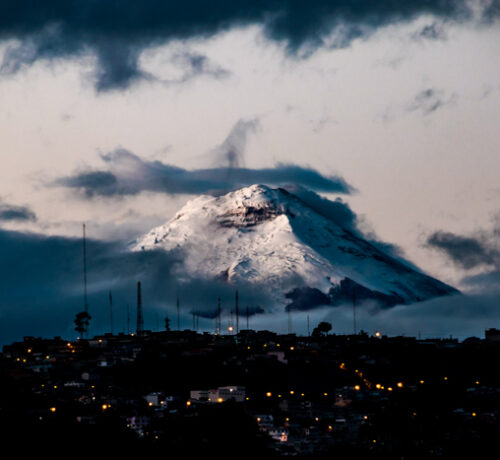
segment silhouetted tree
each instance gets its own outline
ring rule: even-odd
[[[332,326],[331,323],[322,321],[318,325],[312,332],[312,336],[315,337],[323,336],[328,334],[328,332],[332,330]]]
[[[85,335],[88,329],[89,323],[91,316],[86,312],[85,311],[77,313],[76,317],[74,321],[75,325],[75,330],[79,333],[81,337],[85,337]]]
[[[170,331],[170,320],[167,316],[165,319],[165,329],[166,331]]]

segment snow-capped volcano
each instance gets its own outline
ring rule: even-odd
[[[345,228],[325,212],[286,190],[262,185],[253,185],[216,197],[202,195],[188,202],[170,221],[154,229],[136,241],[133,250],[148,250],[160,248],[169,251],[180,249],[184,256],[181,276],[206,279],[223,279],[232,284],[246,283],[273,293],[274,298],[284,303],[286,297],[292,300],[292,308],[311,308],[316,305],[328,303],[335,304],[351,300],[354,295],[357,300],[374,299],[385,306],[419,301],[442,295],[457,293],[455,289],[416,270],[383,252],[350,229]]]

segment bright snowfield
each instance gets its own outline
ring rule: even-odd
[[[294,289],[306,296],[321,292],[328,295],[332,304],[350,301],[353,296],[358,300],[375,299],[383,304],[409,303],[458,292],[449,286],[415,270],[382,252],[374,246],[313,209],[298,197],[283,189],[277,189],[262,185],[254,185],[217,197],[203,195],[191,200],[167,223],[152,230],[135,243],[133,250],[149,250],[161,248],[167,251],[180,249],[184,256],[184,265],[179,276],[200,279],[223,279],[232,284],[252,284],[270,293],[282,306],[285,301],[284,295]],[[296,308],[306,309],[314,307],[303,300]]]

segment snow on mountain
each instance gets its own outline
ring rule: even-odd
[[[133,250],[148,250],[160,248],[168,251],[180,249],[184,255],[182,271],[179,276],[201,279],[222,279],[232,284],[247,283],[272,293],[275,299],[283,305],[286,296],[291,302],[289,308],[308,309],[320,304],[350,302],[354,296],[359,300],[373,299],[386,306],[415,302],[438,296],[456,293],[455,289],[418,271],[386,254],[350,230],[342,227],[332,219],[309,206],[295,195],[281,188],[273,188],[263,185],[253,185],[218,197],[200,196],[188,202],[170,221],[154,229],[136,241]]]

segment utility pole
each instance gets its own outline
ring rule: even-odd
[[[85,313],[88,313],[88,308],[87,287],[87,271],[86,250],[86,226],[84,222],[83,227],[83,267],[84,289],[84,309]]]
[[[356,299],[354,291],[353,294],[353,299],[352,303],[353,307],[353,323],[354,335],[358,334],[357,333],[356,316]]]
[[[217,332],[219,335],[222,331],[221,330],[221,301],[220,296],[217,301]]]
[[[136,329],[137,335],[142,335],[142,334],[144,330],[144,326],[142,308],[141,286],[140,280],[137,284],[137,325]]]
[[[112,335],[113,333],[113,311],[112,307],[113,303],[112,295],[112,291],[109,291],[109,298],[110,316],[110,331]]]
[[[179,296],[177,295],[176,305],[177,309],[177,329],[180,330],[180,307]]]

